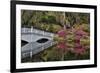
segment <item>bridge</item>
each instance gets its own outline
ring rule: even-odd
[[[36,54],[54,45],[55,44],[53,40],[54,33],[52,33],[41,30],[34,28],[22,28],[21,31],[21,40],[28,42],[27,44],[21,47],[21,57],[24,58],[28,57],[32,57],[32,55]],[[46,40],[43,42],[41,41]]]

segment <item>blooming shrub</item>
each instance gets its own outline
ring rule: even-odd
[[[43,55],[42,54],[42,59],[44,59],[44,61],[56,61],[60,60],[58,61],[65,60],[78,60],[89,59],[90,57],[90,41],[89,32],[88,32],[83,29],[83,25],[80,26],[81,25],[78,25],[72,28],[68,29],[62,29],[64,28],[60,29],[56,34],[55,33],[54,40],[56,44],[52,47],[51,46],[51,50],[46,50],[45,54],[44,52],[45,56]],[[77,26],[78,26],[78,28],[76,28]]]
[[[86,54],[88,48],[89,50],[90,46],[89,47],[90,43],[89,39],[90,41],[89,36],[89,34],[88,36],[89,32],[87,32],[84,30],[83,29],[83,25],[79,26],[78,24],[79,27],[78,28],[74,27],[76,28],[71,28],[67,30],[68,29],[64,30],[66,29],[63,29],[59,31],[58,30],[57,37],[54,37],[58,39],[56,39],[57,43],[57,47],[56,48],[60,49],[60,52],[61,50],[63,54],[67,56],[68,53],[73,52],[71,53],[75,54],[76,58],[78,57],[76,56],[82,56]]]

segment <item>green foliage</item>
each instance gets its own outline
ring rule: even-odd
[[[89,33],[90,31],[90,25],[88,24],[83,24],[81,25],[84,31]]]
[[[47,23],[52,23],[50,24],[55,23],[56,23],[56,20],[54,16],[43,16],[42,15],[41,20],[40,22]]]
[[[70,52],[67,52],[64,56],[64,60],[73,60],[77,59],[74,53]]]
[[[47,48],[50,50],[46,50],[42,53],[41,57],[43,60],[44,61],[55,61],[60,60],[60,56],[62,55],[59,55],[59,53],[55,47],[49,47],[51,48]]]
[[[90,23],[89,19],[90,21],[89,17],[90,18],[89,16],[91,16],[87,13],[81,13],[69,12],[63,13],[65,12],[60,12],[46,11],[41,11],[27,10],[21,10],[21,20],[22,26],[25,25],[31,26],[32,24],[34,27],[34,24],[42,23],[51,24],[57,24],[61,25],[66,24],[70,24],[72,26],[75,24],[79,24],[84,23],[85,24],[89,24]]]

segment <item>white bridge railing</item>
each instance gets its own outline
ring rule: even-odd
[[[41,30],[34,28],[22,28],[21,31],[22,34],[32,33],[41,35],[46,36],[48,36],[51,37],[55,35],[52,33]]]

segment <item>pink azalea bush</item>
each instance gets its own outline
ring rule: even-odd
[[[63,40],[64,41],[59,41],[57,45],[57,48],[64,49],[67,47],[66,42]],[[57,35],[63,39],[64,39],[66,38],[67,34],[65,30],[62,30],[58,31]]]
[[[67,45],[65,40],[64,39],[66,38],[67,34],[66,30],[63,29],[59,31],[58,32],[57,34],[59,39],[62,38],[63,40],[57,42],[57,49],[59,49],[59,53],[61,53],[62,57],[61,56],[61,60],[64,60],[64,55],[67,49]]]
[[[79,28],[78,29],[74,28],[69,28],[71,29],[66,30],[68,29],[62,29],[59,31],[58,31],[56,35],[58,36],[58,40],[61,39],[60,41],[57,41],[56,48],[59,49],[60,53],[58,54],[61,54],[63,58],[61,59],[64,59],[64,55],[68,53],[68,52],[72,52],[73,53],[77,56],[79,56],[84,55],[87,50],[88,47],[89,49],[89,45],[84,46],[84,45],[81,44],[81,39],[87,36],[88,37],[89,36],[87,31],[86,33],[83,29]],[[74,37],[70,37],[69,35],[74,36]],[[75,39],[72,41],[72,39],[71,38]],[[86,38],[85,41],[87,41]],[[69,42],[67,42],[68,40]],[[71,44],[71,40],[72,42]]]
[[[84,54],[85,50],[86,51],[84,47],[83,49],[84,45],[83,47],[80,43],[81,38],[85,35],[87,35],[83,30],[79,29],[80,30],[76,30],[75,33],[75,44],[74,53],[77,54],[81,55]]]

